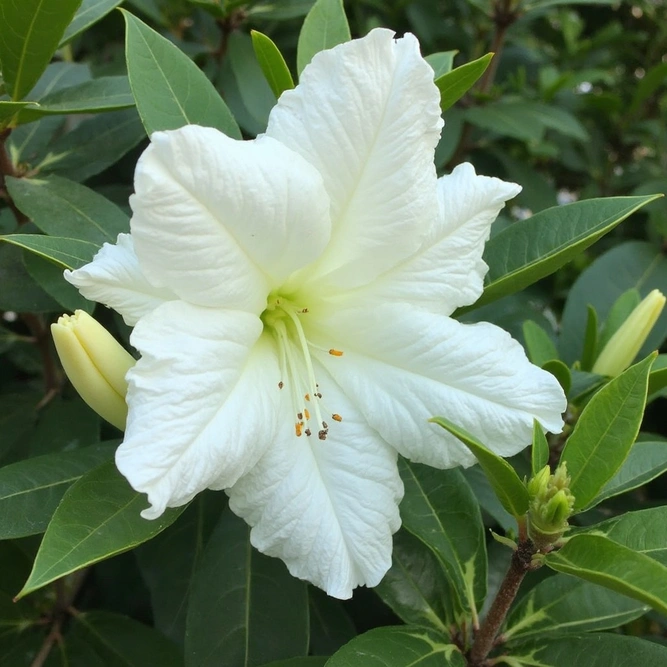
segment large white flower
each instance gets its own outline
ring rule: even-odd
[[[505,455],[515,454],[530,441],[534,417],[550,431],[560,431],[564,396],[554,377],[530,364],[518,343],[502,330],[489,324],[463,325],[448,317],[457,307],[472,303],[480,295],[486,266],[481,258],[491,223],[520,187],[477,175],[468,163],[438,181],[432,160],[442,125],[433,74],[411,34],[394,41],[392,31],[380,30],[315,56],[295,90],[284,93],[272,112],[266,134],[253,141],[235,141],[212,129],[195,126],[154,134],[136,169],[131,235],[120,235],[117,245],[105,245],[92,263],[66,276],[87,297],[116,308],[134,328],[131,341],[142,357],[127,376],[129,413],[125,438],[116,455],[117,466],[136,490],[147,493],[151,507],[141,514],[148,519],[189,501],[204,488],[227,489],[232,509],[252,526],[251,541],[262,552],[282,558],[294,576],[307,579],[337,597],[348,598],[356,585],[377,585],[391,563],[392,535],[400,525],[398,506],[403,490],[396,463],[397,454],[437,467],[472,464],[473,458],[459,442],[426,420],[434,414],[443,414]]]

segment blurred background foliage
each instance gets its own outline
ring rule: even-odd
[[[444,114],[446,125],[435,156],[439,173],[447,173],[458,163],[471,160],[478,172],[517,182],[525,188],[494,225],[494,233],[550,206],[593,197],[667,192],[667,4],[660,0],[568,2],[561,0],[345,0],[352,37],[361,36],[378,25],[416,34],[434,66],[456,67],[494,51],[494,60],[474,88]],[[4,465],[32,456],[63,451],[119,436],[65,387],[51,348],[47,324],[63,309],[90,308],[60,277],[61,268],[9,244],[0,244],[0,309],[4,314],[0,332],[0,462]],[[663,198],[647,205],[557,273],[524,291],[465,314],[462,318],[494,321],[522,340],[524,320],[535,320],[558,346],[561,358],[570,364],[580,357],[588,303],[594,306],[602,323],[618,296],[635,287],[642,296],[655,287],[667,291],[667,201]],[[254,56],[249,31],[258,29],[279,45],[296,81],[299,32],[313,0],[125,0],[122,5],[164,35],[195,61],[217,87],[247,138],[263,132],[275,98]],[[134,166],[148,140],[135,108],[113,109],[100,114],[50,115],[16,128],[6,144],[17,174],[31,178],[53,175],[84,183],[128,213]],[[110,11],[61,47],[30,100],[101,77],[126,75],[123,19],[113,0],[83,1]],[[148,589],[163,590],[150,567],[160,550],[181,535],[165,532],[160,540],[93,567],[77,608],[101,608],[150,623],[153,618]],[[315,591],[311,596],[311,651],[328,655],[358,632],[397,620],[373,591],[362,589],[344,605]],[[6,596],[16,594],[16,583],[24,580],[40,539],[38,535],[0,543],[3,559],[11,565],[0,571],[0,589]],[[660,479],[594,510],[595,519],[665,501],[664,482]],[[664,390],[652,396],[644,427],[654,441],[666,438]],[[0,665],[22,665],[21,646],[40,646],[43,638],[24,633],[21,645],[4,643],[0,632]],[[665,638],[664,621],[651,614],[625,627],[627,633]],[[128,330],[120,319],[98,307],[95,315],[127,342]],[[644,351],[661,346],[667,335],[667,313],[663,313]],[[7,204],[0,209],[0,234],[17,230],[17,216]],[[14,196],[23,234],[37,229],[21,218],[30,207],[30,192],[20,205],[18,187]],[[23,602],[48,608],[55,593],[47,588]],[[185,621],[182,610],[162,624],[172,623],[172,638],[181,640]],[[186,532],[205,501],[197,502],[180,524]],[[500,554],[491,568],[491,589],[507,561]],[[465,474],[478,493],[483,493],[483,479],[473,469]],[[488,526],[502,524],[502,513],[492,517],[485,507]],[[210,512],[219,509],[211,494],[203,494]],[[202,535],[209,535],[212,523],[204,517]],[[86,622],[76,631],[85,636]]]

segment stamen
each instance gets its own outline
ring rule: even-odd
[[[333,419],[338,422],[342,422],[342,418],[339,414],[335,413],[333,414],[332,415],[332,419]]]
[[[307,392],[304,397],[304,398],[306,401],[310,401],[310,396]]]
[[[328,353],[333,356],[339,357],[343,356],[343,351],[338,350],[334,349],[329,349]]]
[[[284,385],[282,381],[279,381],[278,386],[279,389],[282,389]]]
[[[309,409],[304,409],[304,413],[306,420],[310,420],[310,414],[308,410]]]
[[[302,435],[302,431],[303,425],[301,422],[296,422],[295,425],[296,436],[299,437]]]

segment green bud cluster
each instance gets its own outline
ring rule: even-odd
[[[552,545],[560,539],[568,526],[568,520],[572,513],[574,502],[574,497],[569,489],[570,478],[567,473],[566,465],[563,461],[552,475],[548,465],[538,472],[528,483],[527,487],[530,498],[530,502],[528,514],[528,533],[530,538],[539,549]]]

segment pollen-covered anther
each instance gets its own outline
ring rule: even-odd
[[[303,422],[296,422],[295,424],[295,428],[296,436],[299,437],[302,435],[303,426]]]
[[[279,381],[278,386],[279,389],[282,389],[284,385],[285,384],[281,381]]]
[[[342,422],[342,418],[339,414],[335,413],[332,414],[332,419],[337,422]]]
[[[338,357],[344,356],[343,355],[343,351],[338,350],[331,348],[333,349],[329,349],[328,353],[333,356]]]
[[[304,409],[304,413],[306,420],[310,420],[310,414],[308,410],[309,409]]]
[[[306,401],[310,401],[310,396],[307,392],[304,396],[304,398]]]
[[[319,439],[323,441],[326,440],[328,433],[328,428],[324,428],[318,432],[318,435]]]

